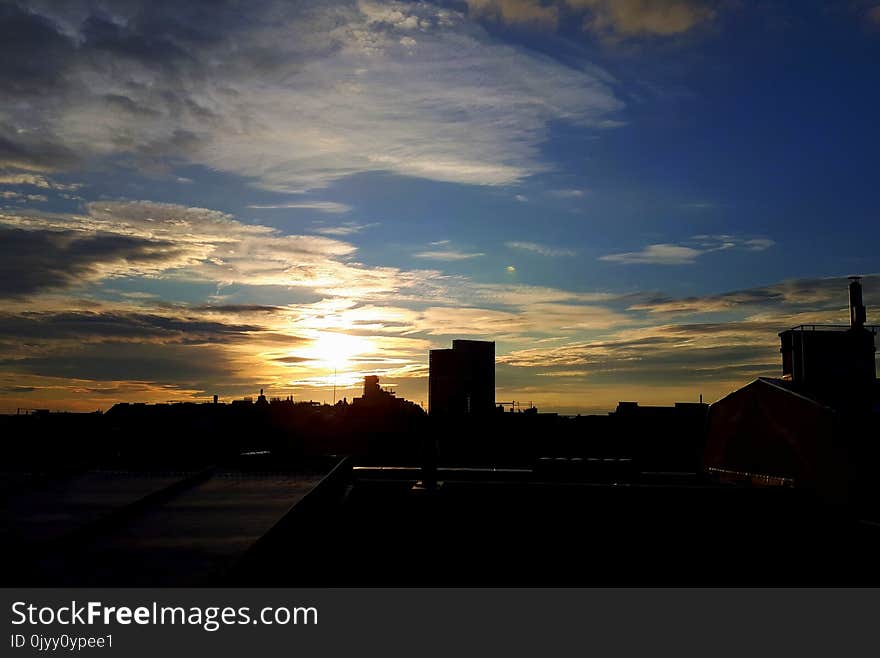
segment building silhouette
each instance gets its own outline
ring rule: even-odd
[[[429,354],[429,414],[437,416],[483,415],[490,414],[495,410],[495,342],[457,339],[452,342],[452,348],[431,350]]]
[[[379,384],[379,377],[375,375],[366,375],[364,379],[363,396],[353,398],[352,403],[353,408],[357,410],[369,409],[387,413],[392,413],[398,411],[403,411],[424,414],[423,410],[415,403],[398,397],[391,391],[382,389]]]
[[[874,329],[865,328],[866,310],[862,302],[862,289],[860,277],[850,277],[849,291],[851,325],[801,325],[780,333],[783,368],[783,379],[790,382],[800,389],[815,391],[821,394],[826,391],[871,387],[876,379]]]
[[[850,277],[850,325],[803,325],[781,332],[782,378],[761,377],[710,405],[704,465],[707,470],[725,479],[750,481],[754,484],[789,485],[816,491],[825,500],[835,502],[864,501],[875,496],[870,490],[878,452],[872,432],[876,432],[880,389],[876,380],[875,343],[876,328],[867,327],[860,277]]]

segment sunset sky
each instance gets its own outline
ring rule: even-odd
[[[855,0],[787,2],[736,0],[469,0],[465,2],[285,1],[37,0],[0,5],[0,414],[20,408],[102,410],[119,401],[230,399],[258,393],[316,400],[358,395],[363,374],[376,374],[403,397],[426,404],[428,350],[461,338],[496,340],[497,400],[531,401],[547,412],[604,412],[623,399],[659,404],[717,398],[758,376],[780,373],[777,332],[803,322],[848,322],[846,275],[863,274],[869,322],[880,324],[880,3]]]

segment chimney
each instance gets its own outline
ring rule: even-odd
[[[849,276],[850,283],[849,288],[849,298],[851,325],[852,329],[862,328],[866,321],[866,309],[863,303],[861,280],[861,276]]]

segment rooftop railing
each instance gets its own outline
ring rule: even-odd
[[[847,324],[803,324],[791,328],[790,331],[846,331],[851,329],[851,325]],[[880,325],[864,325],[864,329],[876,333],[880,330]]]

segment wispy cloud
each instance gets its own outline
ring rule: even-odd
[[[703,252],[693,248],[679,245],[662,243],[649,245],[640,251],[603,255],[598,260],[622,264],[682,265],[694,263]]]
[[[685,265],[694,263],[699,257],[712,252],[724,251],[736,249],[748,251],[763,251],[775,245],[775,241],[768,238],[746,238],[724,234],[717,235],[697,235],[685,244],[674,244],[664,243],[648,245],[640,251],[603,255],[599,260],[621,264]]]
[[[585,195],[585,191],[580,189],[558,189],[556,190],[552,190],[547,193],[553,196],[559,198],[580,198]]]
[[[484,256],[485,254],[481,252],[468,252],[452,249],[444,250],[431,250],[415,253],[413,257],[422,259],[440,261],[459,261],[472,259]]]
[[[26,194],[15,191],[5,190],[0,192],[0,199],[13,200],[17,203],[34,202],[48,202],[48,197],[43,194]]]
[[[693,236],[690,242],[707,252],[712,251],[721,251],[731,249],[745,249],[751,251],[763,251],[775,245],[775,241],[765,237],[750,238],[727,234],[703,234]]]
[[[278,204],[260,205],[249,205],[248,208],[259,209],[301,209],[314,210],[325,213],[340,214],[349,212],[353,208],[349,205],[330,201],[301,201],[299,202],[291,202]]]
[[[537,243],[524,241],[510,241],[504,243],[507,248],[534,253],[542,256],[553,257],[573,256],[577,254],[575,250],[565,248],[553,247]]]
[[[743,242],[744,247],[751,251],[763,251],[775,245],[775,241],[768,238],[755,238]]]
[[[36,6],[26,12],[15,9],[23,30],[46,35],[29,41],[21,57],[36,64],[6,90],[14,95],[4,109],[0,164],[37,171],[67,168],[84,159],[124,156],[145,167],[165,167],[169,160],[199,164],[246,177],[263,188],[291,192],[323,187],[344,176],[375,171],[465,184],[506,185],[550,168],[540,153],[551,123],[561,121],[601,129],[624,104],[615,96],[606,73],[591,65],[572,66],[501,41],[456,10],[422,2],[330,2],[306,5],[269,1],[216,10],[212,3],[194,0],[183,10],[165,18],[144,0],[115,7],[111,16],[96,12],[84,1]],[[38,74],[57,83],[37,89],[32,81]],[[152,15],[157,21],[137,20],[141,15]],[[148,77],[150,84],[130,83]],[[61,83],[76,78],[76,87]],[[221,76],[215,62],[223,60]]]
[[[839,278],[803,279],[787,281],[771,285],[710,295],[678,298],[658,296],[634,303],[628,307],[632,310],[661,314],[733,313],[765,314],[772,309],[776,309],[791,320],[802,313],[813,314],[813,322],[817,322],[816,316],[828,312],[837,314],[837,319],[823,318],[830,322],[846,319],[845,298],[841,296],[841,291],[846,289],[847,280]],[[865,275],[865,301],[867,305],[880,306],[880,275]],[[803,322],[810,322],[809,317]],[[788,319],[781,324],[788,324]]]
[[[14,185],[19,186],[24,185],[46,189],[50,189],[62,191],[75,191],[83,186],[78,183],[59,183],[46,176],[38,174],[22,172],[0,172],[0,185]]]
[[[380,225],[376,222],[363,224],[355,222],[346,222],[336,226],[320,226],[313,229],[317,232],[325,235],[338,236],[347,236],[357,234],[367,229]]]

